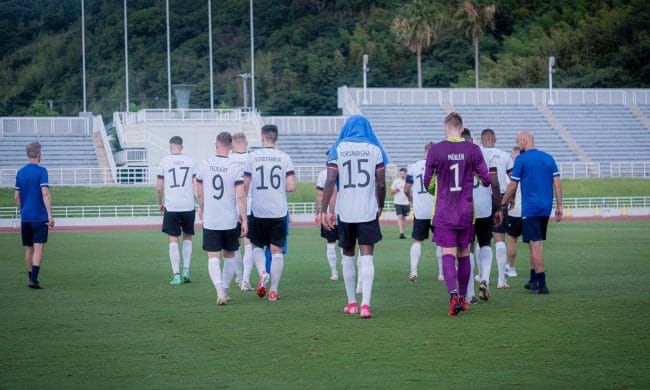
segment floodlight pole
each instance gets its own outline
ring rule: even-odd
[[[367,95],[367,74],[369,70],[368,65],[368,55],[364,53],[363,58],[363,68],[362,66],[363,76],[363,105],[367,105],[368,104]]]
[[[86,101],[87,103],[86,92],[86,69],[85,46],[85,9],[84,0],[81,0],[81,18],[82,40],[82,71],[83,93],[83,112],[87,112],[87,106]]]
[[[212,15],[211,4],[212,0],[208,0],[208,6],[209,40],[209,67],[210,77],[209,75],[210,83],[210,109],[213,110],[214,108],[214,94],[213,71],[213,59],[212,54],[213,56],[212,41]]]
[[[128,113],[130,109],[129,108],[130,103],[129,100],[129,81],[128,58],[128,33],[127,20],[128,22],[127,15],[127,0],[124,0],[124,39],[125,61],[125,84],[126,106],[126,112]]]
[[[254,113],[256,110],[255,87],[255,69],[254,46],[254,23],[253,18],[254,14],[253,7],[253,0],[250,0],[249,4],[250,12],[250,39],[251,61],[251,70],[250,74],[251,80],[251,108]]]
[[[170,34],[169,11],[169,0],[166,0],[166,19],[167,41],[167,67],[168,89],[168,110],[171,111],[172,107],[172,102],[171,73],[170,50]]]
[[[555,61],[555,57],[551,55],[548,59],[548,67],[549,89],[549,98],[547,102],[548,105],[553,105],[556,103],[553,101],[552,88],[553,79],[552,81],[552,75],[554,72]]]
[[[242,79],[243,87],[243,108],[247,108],[248,95],[247,92],[247,80],[252,77],[251,74],[247,73],[241,73],[243,74],[239,74],[236,76]]]

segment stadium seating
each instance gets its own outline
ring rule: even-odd
[[[650,119],[650,105],[638,105],[639,110],[644,114],[646,118]]]
[[[314,165],[325,164],[325,153],[331,146],[338,137],[338,133],[309,133],[307,134],[281,134],[278,141],[278,147],[290,156],[294,164],[307,165]]]
[[[588,106],[572,105],[548,106],[551,112],[565,128],[593,161],[601,163],[601,171],[604,176],[609,175],[609,162],[614,161],[644,161],[648,159],[650,148],[650,131],[623,105],[592,105]]]
[[[0,139],[0,168],[19,168],[27,162],[27,158],[25,152],[26,145],[35,141],[39,141],[42,145],[42,164],[48,168],[98,168],[97,156],[90,136],[70,135],[61,136],[41,135],[30,136],[18,135],[6,135]]]

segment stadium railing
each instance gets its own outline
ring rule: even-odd
[[[557,163],[562,178],[566,179],[589,178],[597,178],[601,177],[601,168],[600,163]]]
[[[610,177],[631,177],[650,178],[650,161],[639,161],[635,162],[610,162]]]
[[[116,113],[121,124],[132,124],[148,122],[184,121],[221,122],[240,122],[243,120],[248,120],[247,114],[240,109],[174,109],[170,110],[162,109],[144,109],[137,112],[120,112]]]
[[[102,218],[125,217],[156,217],[161,215],[157,205],[109,205],[95,206],[90,205],[86,206],[52,206],[54,218]],[[567,198],[563,200],[565,208],[620,208],[624,207],[631,208],[650,208],[650,197],[585,197],[583,198]],[[288,206],[290,214],[315,214],[315,202],[290,202]],[[15,207],[0,207],[0,219],[19,219],[19,210]],[[393,213],[395,209],[393,201],[386,201],[384,211],[386,213]]]
[[[15,135],[81,135],[90,136],[90,123],[88,118],[84,117],[2,117],[0,120],[0,136]]]
[[[297,134],[320,133],[338,133],[347,119],[347,116],[315,116],[305,117],[283,116],[263,116],[261,121],[265,124],[272,124],[277,126],[280,133],[280,139],[280,144],[282,140],[282,134]]]

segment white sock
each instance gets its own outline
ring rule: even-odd
[[[272,260],[270,270],[271,282],[271,286],[270,291],[278,292],[279,285],[282,275],[284,267],[284,257],[282,253],[278,254],[272,254]]]
[[[473,280],[474,276],[474,270],[478,267],[476,266],[475,265],[475,258],[474,253],[470,252],[469,256],[470,258],[470,262],[472,263],[471,272],[471,277]]]
[[[252,251],[252,256],[259,275],[262,275],[263,272],[265,272],[266,262],[266,257],[263,248],[254,247]]]
[[[356,303],[355,286],[356,271],[355,270],[355,258],[352,256],[348,256],[342,255],[342,269],[344,281],[346,292],[348,299],[348,303]]]
[[[356,290],[361,290],[362,288],[362,281],[363,283],[362,274],[362,265],[360,261],[360,256],[361,258],[360,251],[356,258],[357,272],[357,285]]]
[[[491,246],[486,246],[480,247],[478,254],[478,261],[480,265],[481,275],[481,280],[485,280],[489,286],[490,282],[490,275],[491,271],[492,261],[493,254]]]
[[[169,255],[170,257],[172,270],[174,275],[176,275],[180,273],[179,269],[180,263],[180,257],[178,249],[178,243],[169,243]]]
[[[220,257],[213,257],[208,260],[208,269],[210,277],[215,288],[219,296],[226,296],[223,288],[222,279],[222,274],[220,264]]]
[[[327,258],[331,273],[332,276],[338,276],[337,267],[336,244],[334,243],[327,243],[326,252]]]
[[[410,255],[411,267],[410,274],[413,275],[417,275],[417,270],[419,261],[421,254],[421,252],[422,244],[418,242],[413,242],[413,243],[410,249]]]
[[[474,253],[477,255],[471,258],[472,261],[476,260],[476,265],[475,269],[477,270],[477,276],[478,274],[481,278],[482,276],[482,264],[481,264],[479,259],[475,258],[478,257],[480,248],[478,244],[475,244],[474,250],[473,254]]]
[[[236,282],[238,283],[242,280],[243,272],[242,256],[240,251],[236,249],[235,254],[235,268]]]
[[[250,284],[250,277],[253,267],[254,263],[252,253],[252,244],[248,244],[244,246],[243,265],[243,281],[244,281]]]
[[[228,290],[229,289],[236,271],[236,264],[237,260],[236,256],[229,258],[224,257],[223,264],[222,285],[225,291],[226,295]]]
[[[474,283],[475,283],[473,275],[474,275],[474,262],[470,258],[471,273],[469,274],[473,276],[469,278],[467,289],[466,298],[470,298],[475,296],[475,288]],[[472,253],[471,255],[470,253],[470,257],[473,257]]]
[[[189,271],[191,261],[192,251],[192,241],[190,240],[183,240],[182,247],[182,252],[183,266],[184,270],[188,270]]]
[[[439,275],[443,275],[442,264],[442,252],[441,247],[437,246],[436,247],[436,256],[438,264],[438,273]]]
[[[374,264],[372,255],[367,255],[363,256],[360,256],[360,262],[362,265],[361,275],[362,279],[362,305],[370,305],[372,289],[374,278]]]
[[[496,254],[496,260],[498,268],[498,282],[502,284],[506,284],[505,273],[505,269],[507,262],[507,251],[505,242],[501,241],[500,242],[496,242],[495,246]]]

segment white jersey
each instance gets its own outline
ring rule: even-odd
[[[250,187],[250,191],[252,198],[252,213],[255,217],[262,218],[284,218],[288,212],[286,193],[286,178],[291,175],[294,175],[294,169],[293,164],[290,158],[286,153],[274,148],[265,147],[254,151],[250,153],[251,159],[252,177]]]
[[[408,198],[404,192],[405,180],[399,177],[397,177],[393,182],[391,186],[391,192],[395,190],[400,190],[394,194],[394,203],[397,205],[409,205]]]
[[[251,177],[251,159],[249,153],[232,152],[229,156],[232,160],[239,164],[243,170],[244,177]],[[247,215],[251,214],[252,197],[250,188],[247,195]]]
[[[352,142],[341,142],[337,147],[337,159],[328,162],[328,169],[337,169],[338,177],[337,212],[341,221],[348,223],[357,223],[368,222],[376,219],[378,211],[375,182],[375,170],[384,169],[382,153],[378,147],[370,143]]]
[[[211,230],[229,230],[237,227],[239,213],[238,210],[236,196],[236,185],[243,185],[243,171],[238,163],[227,157],[219,156],[215,156],[206,160],[199,166],[197,174],[197,180],[203,189],[204,204],[203,207],[203,228]]]
[[[521,204],[521,184],[519,184],[516,191],[514,201],[514,207],[510,210],[508,210],[508,215],[510,216],[517,217],[521,217],[522,213]]]
[[[491,217],[492,213],[492,190],[491,186],[485,187],[481,185],[477,177],[474,175],[473,201],[474,203],[475,218],[484,218]],[[493,169],[492,160],[489,160],[489,156],[488,149],[480,146],[481,151],[489,169]]]
[[[319,174],[317,178],[316,187],[316,189],[323,191],[325,187],[327,176],[327,168],[322,170]],[[334,209],[335,214],[338,214],[338,209],[336,204],[335,207],[335,211]],[[334,188],[333,197],[337,196],[336,195],[336,188]],[[328,207],[328,212],[329,210],[329,205]]]
[[[423,179],[425,170],[426,160],[423,159],[408,167],[407,175],[413,182],[411,186],[413,201],[413,211],[416,219],[431,220],[433,213],[433,209],[434,197],[424,188]]]
[[[173,154],[163,158],[159,164],[157,171],[157,177],[164,180],[164,206],[167,211],[178,212],[193,211],[195,208],[194,194],[193,190],[194,164],[190,157],[180,154]]]
[[[489,167],[496,167],[498,176],[499,186],[501,194],[504,194],[510,181],[508,174],[508,171],[513,170],[514,162],[510,154],[494,147],[486,148],[480,147],[484,154],[484,158]]]

